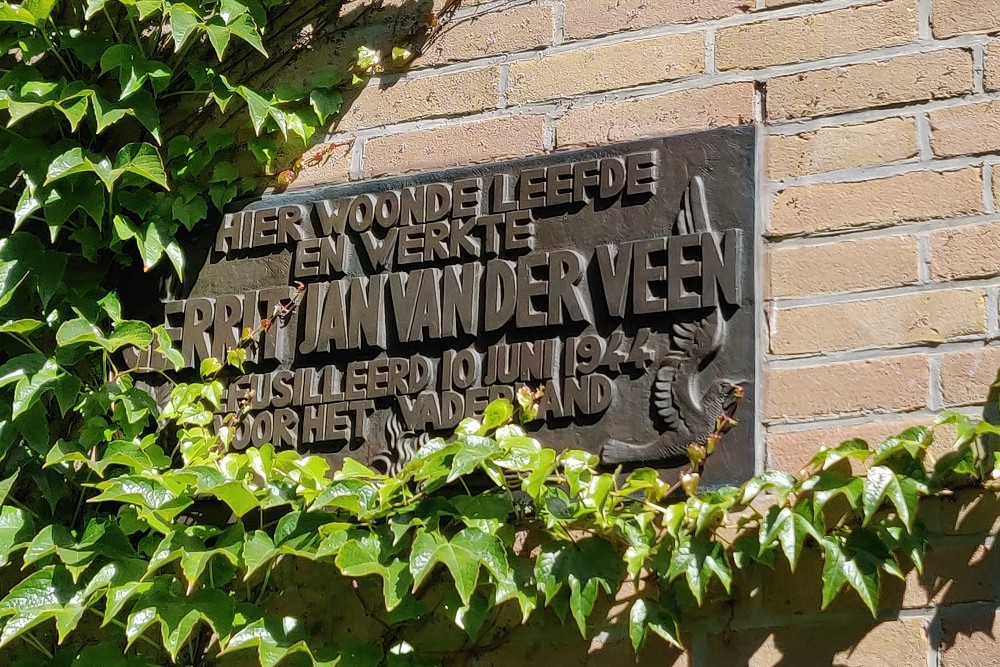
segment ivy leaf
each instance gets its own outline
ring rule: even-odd
[[[175,53],[181,49],[200,22],[200,17],[195,10],[186,4],[182,3],[175,3],[170,6],[169,15],[171,34],[175,47]]]
[[[35,534],[34,522],[29,514],[20,508],[5,505],[0,508],[0,567],[5,566],[8,562],[10,554],[17,549],[26,545]],[[5,487],[4,496],[18,474],[16,474],[4,482]]]
[[[253,126],[256,134],[260,135],[263,126],[270,114],[272,108],[269,101],[251,89],[245,86],[239,86],[234,90],[238,94],[246,101]]]
[[[338,91],[327,91],[318,89],[312,91],[309,96],[310,104],[320,122],[325,122],[332,115],[337,113],[341,109],[343,102],[343,97]]]
[[[822,537],[822,545],[824,550],[823,593],[822,609],[826,609],[843,587],[848,584],[857,591],[862,600],[874,616],[876,616],[879,592],[879,580],[878,571],[887,560],[891,560],[887,553],[876,553],[872,550],[884,550],[877,538],[864,539],[872,534],[858,530],[845,539],[835,536]]]
[[[863,490],[863,480],[859,478],[850,476],[831,470],[827,470],[812,476],[803,481],[800,487],[802,491],[811,491],[813,495],[815,511],[819,512],[823,506],[835,497],[843,495],[852,507],[858,507]]]
[[[22,378],[16,383],[12,405],[12,417],[16,419],[39,400],[41,392],[50,384],[56,381],[60,374],[61,370],[55,360],[50,358],[46,360],[40,369],[28,377]]]
[[[103,9],[106,3],[106,0],[87,0],[85,14],[85,19],[89,21],[94,16]]]
[[[251,17],[247,13],[237,17],[229,26],[232,34],[246,42],[266,58],[269,57],[267,52],[263,45],[259,30]]]
[[[10,476],[0,482],[0,507],[3,507],[4,503],[20,472],[19,468]],[[4,565],[0,562],[0,566]]]
[[[256,647],[260,667],[274,667],[288,656],[297,653],[311,654],[305,641],[308,635],[296,618],[285,617],[279,620],[273,619],[260,619],[240,629],[229,641],[222,654],[244,649]]]
[[[927,427],[918,426],[907,429],[898,435],[887,438],[876,450],[873,460],[874,465],[882,464],[897,454],[904,451],[914,458],[918,458],[921,452],[931,445],[933,440],[933,431]]]
[[[113,181],[125,173],[132,173],[169,190],[167,178],[161,158],[155,147],[149,143],[128,143],[120,149],[115,160],[113,174]]]
[[[854,438],[842,442],[837,446],[833,448],[821,448],[819,452],[810,459],[810,465],[817,466],[824,470],[828,469],[840,461],[845,459],[852,458],[864,461],[871,455],[871,451],[867,442],[858,438]]]
[[[390,611],[399,605],[410,588],[412,577],[405,561],[393,558],[387,565],[382,560],[388,560],[384,540],[376,535],[370,534],[357,539],[348,540],[341,548],[335,560],[337,566],[345,576],[354,577],[376,574],[383,579],[383,590],[386,609]]]
[[[777,495],[779,502],[783,504],[798,481],[793,475],[779,471],[769,470],[752,478],[743,486],[740,504],[747,505],[763,491],[772,491]]]
[[[0,618],[8,617],[0,634],[0,647],[39,624],[50,619],[55,620],[60,642],[75,627],[85,611],[80,588],[75,585],[66,569],[53,566],[48,566],[34,572],[12,588],[0,603]]]
[[[596,602],[598,587],[602,587],[609,596],[620,584],[622,576],[622,561],[612,545],[601,538],[591,537],[577,542],[554,541],[543,546],[536,559],[535,574],[539,589],[544,593],[548,606],[565,584],[570,590],[570,610],[582,635],[586,637],[586,621]]]
[[[810,536],[819,543],[823,532],[814,524],[812,504],[808,498],[802,500],[793,508],[783,508],[773,507],[769,510],[759,535],[760,544],[763,548],[777,539],[789,563],[792,573],[796,570],[797,564],[803,548],[806,536]]]
[[[890,468],[883,466],[874,466],[869,470],[864,483],[864,489],[862,499],[864,514],[863,526],[867,526],[886,498],[892,502],[900,518],[904,523],[908,530],[912,530],[917,508],[918,494],[926,494],[930,491],[927,486],[921,482],[906,477],[900,478]]]
[[[232,31],[228,26],[218,24],[214,22],[210,22],[204,25],[204,28],[220,62],[222,62],[225,51],[229,43]]]
[[[165,580],[161,580],[138,599],[126,623],[126,634],[129,646],[148,628],[154,623],[159,623],[163,646],[173,660],[189,640],[196,626],[201,621],[207,622],[218,635],[223,636],[231,632],[235,614],[233,601],[225,592],[215,589],[203,589],[188,598]]]
[[[677,618],[662,605],[650,599],[640,598],[633,603],[629,613],[629,636],[634,650],[637,654],[644,643],[648,630],[652,630],[656,634],[677,648],[683,650],[683,646],[680,639],[680,630]]]
[[[485,461],[499,452],[499,445],[495,440],[480,436],[470,435],[458,440],[460,446],[453,459],[450,473],[446,481],[451,482],[474,471],[485,463]]]
[[[498,399],[491,402],[484,411],[482,424],[479,435],[484,435],[488,432],[510,422],[514,412],[513,404],[508,399]]]
[[[117,177],[113,174],[110,160],[105,157],[86,153],[82,148],[78,147],[69,150],[58,156],[49,164],[46,179],[44,183],[46,185],[72,174],[91,172],[97,175],[106,188],[110,192]]]
[[[507,561],[502,546],[497,538],[476,528],[465,528],[450,540],[438,533],[427,531],[421,532],[414,541],[410,561],[410,570],[413,576],[413,587],[414,593],[438,563],[444,564],[451,574],[463,604],[468,605],[478,583],[481,566],[485,564],[496,575],[507,579]]]
[[[727,558],[720,544],[712,542],[697,536],[689,538],[685,537],[678,544],[671,557],[668,576],[671,581],[683,574],[687,583],[697,602],[700,606],[713,576],[719,580],[726,592],[731,591],[732,575]]]

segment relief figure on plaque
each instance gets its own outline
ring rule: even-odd
[[[713,370],[713,361],[726,342],[727,322],[719,299],[712,298],[713,307],[698,311],[703,314],[699,319],[672,323],[671,350],[660,362],[652,383],[650,400],[652,412],[660,435],[650,442],[633,443],[610,439],[602,446],[601,459],[605,464],[636,463],[659,463],[686,456],[688,445],[695,443],[704,446],[722,418],[733,418],[738,402],[743,396],[743,386],[740,379],[720,377]],[[712,233],[703,180],[694,176],[685,191],[672,233],[680,235]]]

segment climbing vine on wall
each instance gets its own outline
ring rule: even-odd
[[[27,0],[21,4],[0,3],[0,176],[0,656],[5,664],[245,664],[254,658],[268,666],[289,658],[317,664],[434,664],[495,643],[510,615],[516,625],[549,609],[587,636],[600,601],[631,579],[643,582],[629,608],[629,637],[638,651],[651,635],[680,646],[686,615],[708,600],[728,597],[738,571],[786,560],[794,570],[804,550],[819,549],[824,559],[823,604],[849,589],[875,612],[882,579],[922,565],[923,539],[916,509],[921,498],[954,486],[990,482],[996,466],[984,437],[997,434],[995,427],[949,412],[938,421],[956,426],[959,438],[949,455],[932,462],[927,453],[935,428],[912,428],[874,448],[857,439],[820,452],[800,475],[767,472],[739,487],[699,492],[697,475],[709,449],[690,449],[691,468],[673,485],[646,468],[628,474],[602,469],[588,452],[548,450],[518,425],[536,409],[532,391],[490,405],[482,421],[463,421],[453,439],[429,441],[397,475],[383,476],[351,460],[334,473],[322,459],[266,447],[231,452],[227,429],[212,430],[228,371],[221,361],[205,360],[198,380],[176,384],[162,407],[139,388],[120,353],[127,347],[152,348],[176,360],[165,331],[125,317],[113,286],[129,271],[166,264],[182,275],[185,255],[177,238],[277,172],[279,185],[287,185],[304,163],[281,164],[279,146],[302,149],[339,112],[344,91],[391,61],[409,60],[408,48],[361,48],[343,72],[324,66],[302,81],[278,81],[288,55],[303,47],[303,25],[315,35],[336,22],[339,4],[273,0]],[[364,640],[341,640],[317,632],[314,618],[288,609],[274,580],[294,563],[310,563],[324,587],[355,597],[376,633]],[[434,618],[467,639],[448,649],[425,646]],[[406,24],[435,31],[444,17],[440,13]],[[240,366],[242,345],[226,355],[225,364]]]

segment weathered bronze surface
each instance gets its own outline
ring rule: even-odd
[[[607,463],[668,468],[684,463],[687,444],[703,440],[732,401],[736,383],[746,391],[736,415],[740,422],[709,462],[703,478],[710,484],[740,481],[754,472],[755,353],[753,129],[734,128],[504,163],[267,197],[225,217],[216,233],[190,242],[188,283],[172,288],[159,313],[191,368],[208,356],[220,357],[278,309],[295,309],[254,340],[246,375],[234,380],[224,406],[229,411],[252,389],[252,410],[235,434],[238,447],[266,442],[339,457],[347,455],[391,469],[407,459],[430,432],[448,433],[463,417],[479,414],[492,398],[511,397],[519,384],[545,388],[539,419],[530,426],[547,446],[589,449]]]

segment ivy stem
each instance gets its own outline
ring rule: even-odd
[[[50,660],[52,660],[54,656],[42,643],[29,632],[27,632],[22,635],[29,644],[44,655]]]
[[[162,650],[160,645],[146,637],[145,634],[139,634],[138,638],[155,649]],[[116,618],[111,617],[110,622],[120,628],[127,631],[127,627],[126,624]],[[103,619],[103,615],[95,609],[88,606],[87,610]]]

